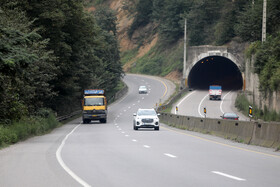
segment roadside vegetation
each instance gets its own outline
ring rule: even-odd
[[[173,44],[166,46],[163,42],[159,42],[146,54],[142,57],[136,60],[133,64],[129,70],[129,72],[134,73],[140,73],[144,74],[153,75],[165,76],[171,72],[173,71],[182,72],[183,68],[183,51],[181,50],[184,42],[180,42],[172,45]],[[133,59],[132,53],[129,53],[123,52],[122,55],[122,61],[124,64],[126,59]],[[134,53],[136,55],[135,50],[132,50]]]
[[[255,42],[261,40],[262,16],[262,12],[263,0],[255,0],[253,5],[252,1],[244,0],[229,1],[225,0],[190,1],[186,0],[179,0],[175,1],[171,0],[128,0],[124,5],[123,9],[134,15],[133,23],[128,31],[128,35],[132,38],[134,33],[138,30],[150,24],[157,26],[151,33],[159,33],[159,42],[149,53],[142,57],[135,60],[135,65],[129,70],[132,72],[137,72],[146,74],[165,75],[172,71],[177,70],[182,71],[183,46],[182,41],[184,33],[184,18],[188,19],[187,20],[188,46],[205,45],[224,45],[232,41],[241,42]],[[269,0],[267,6],[267,32],[268,36],[274,38],[279,36],[280,28],[278,23],[280,18],[280,1],[276,0]],[[179,55],[174,59],[169,59],[174,55]],[[280,54],[275,50],[272,54]],[[144,35],[138,38],[143,40]],[[172,64],[167,62],[172,60]],[[155,70],[153,68],[157,66]]]
[[[134,16],[133,22],[127,33],[131,39],[140,38],[143,42],[145,34],[138,36],[140,31],[145,27],[149,28],[151,24],[155,26],[150,33],[158,33],[159,38],[157,44],[146,54],[140,58],[134,58],[133,64],[129,70],[131,72],[164,76],[171,72],[176,71],[182,72],[183,60],[183,51],[184,19],[187,18],[187,37],[189,46],[206,45],[226,45],[232,41],[240,43],[248,43],[250,46],[246,53],[249,58],[253,56],[256,58],[255,71],[259,76],[260,80],[260,89],[265,96],[274,91],[280,91],[280,27],[279,23],[280,17],[280,0],[274,0],[267,1],[267,40],[262,44],[261,40],[262,32],[262,22],[263,0],[247,1],[249,0],[237,0],[233,1],[223,0],[192,1],[186,0],[127,0],[122,8]],[[258,115],[268,120],[273,119],[275,114],[264,109],[265,110],[259,110]],[[125,57],[123,63],[129,62]],[[135,52],[135,57],[139,54]],[[268,114],[268,118],[263,116]],[[132,55],[129,59],[133,59]]]
[[[119,47],[116,35],[116,16],[114,11],[104,7],[100,7],[95,11],[90,13],[86,11],[83,5],[84,1],[68,0],[55,0],[51,1],[47,0],[38,1],[18,0],[1,0],[0,5],[0,127],[0,144],[14,143],[31,135],[41,134],[58,125],[53,114],[64,115],[80,109],[82,94],[84,89],[95,88],[104,89],[107,94],[108,98],[112,97],[119,87],[115,86],[120,83],[123,73],[120,61]],[[48,111],[48,115],[41,115],[42,110]]]
[[[235,102],[235,106],[246,116],[248,116],[249,110],[249,106],[252,106],[253,108],[253,119],[256,120],[260,119],[266,121],[276,121],[280,122],[280,114],[279,114],[274,111],[270,111],[265,107],[262,111],[262,109],[257,108],[257,106],[249,102],[247,98],[244,93],[239,93],[237,97]]]
[[[0,148],[2,148],[8,145],[13,144],[31,137],[37,135],[42,135],[46,133],[51,131],[52,129],[57,127],[61,125],[60,124],[56,119],[54,114],[48,110],[44,109],[40,109],[42,110],[35,116],[24,117],[17,121],[14,121],[7,125],[4,124],[0,125]]]

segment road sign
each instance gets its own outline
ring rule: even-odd
[[[252,106],[249,106],[249,117],[252,118],[253,117],[252,110]]]
[[[204,114],[206,119],[206,112],[207,114],[206,108],[205,106],[204,109]]]

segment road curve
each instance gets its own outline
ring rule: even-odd
[[[234,104],[237,95],[237,91],[224,91],[222,96],[222,100],[209,100],[209,92],[204,90],[195,90],[191,92],[190,92],[179,101],[175,103],[172,109],[172,113],[176,114],[176,106],[178,107],[178,111],[177,114],[182,115],[200,117],[205,117],[204,112],[204,108],[206,108],[206,117],[211,118],[220,118],[221,115],[225,112],[233,112],[238,114],[240,118],[239,119],[239,120],[248,121],[249,119],[236,109]]]
[[[159,132],[148,129],[133,130],[132,125],[133,114],[139,108],[146,108],[153,107],[169,88],[166,83],[150,77],[128,75],[123,79],[129,87],[128,95],[110,106],[108,123],[102,124],[95,122],[80,125],[81,118],[69,123],[47,135],[35,137],[0,151],[0,186],[66,186],[129,187],[156,186],[167,187],[174,186],[178,187],[195,186],[280,186],[279,176],[280,154],[269,149],[239,144],[219,138],[182,130],[174,129],[162,124]],[[148,95],[138,95],[138,86],[145,84],[149,89]],[[56,154],[59,149],[62,161],[69,170],[62,168]],[[69,171],[73,172],[80,180],[70,175]]]

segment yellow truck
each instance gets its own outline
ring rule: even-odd
[[[101,124],[102,123],[106,123],[107,121],[107,102],[104,90],[96,89],[86,89],[88,90],[84,90],[82,105],[83,114],[82,115],[82,119],[84,124],[92,122],[90,121],[92,120],[99,120]]]

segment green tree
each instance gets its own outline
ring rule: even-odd
[[[139,0],[136,5],[136,14],[134,18],[133,22],[128,32],[129,37],[132,37],[133,33],[137,28],[142,27],[146,25],[151,21],[153,9],[152,10],[153,1],[151,0]]]
[[[256,0],[254,5],[250,3],[246,6],[244,11],[240,12],[240,15],[237,17],[238,21],[237,25],[235,27],[235,31],[237,35],[243,39],[243,41],[254,41],[259,40],[261,39],[262,25],[262,0]]]
[[[258,44],[256,48],[256,62],[255,67],[256,73],[258,73],[260,78],[260,86],[263,91],[272,91],[279,90],[280,88],[280,35],[280,31],[273,36],[269,36],[264,44],[261,45],[260,41],[257,42]]]
[[[102,35],[102,42],[103,44],[102,48],[98,48],[97,52],[98,56],[102,59],[103,63],[98,67],[101,71],[97,71],[97,76],[98,74],[100,86],[106,90],[110,96],[115,91],[116,85],[120,80],[123,74],[122,67],[120,61],[120,57],[119,46],[116,33],[117,27],[117,20],[115,12],[108,8],[100,7],[94,12],[94,16],[97,21],[97,23],[101,28],[103,30]]]
[[[51,51],[46,49],[46,45],[48,44],[48,40],[44,40],[38,33],[38,29],[31,29],[32,22],[28,19],[23,11],[14,7],[14,1],[7,3],[2,2],[0,12],[0,94],[0,119],[4,120],[4,122],[8,120],[16,120],[26,115],[36,112],[36,108],[44,106],[50,98],[52,98],[56,94],[52,89],[50,82],[54,80],[56,69],[54,65],[55,59]]]

